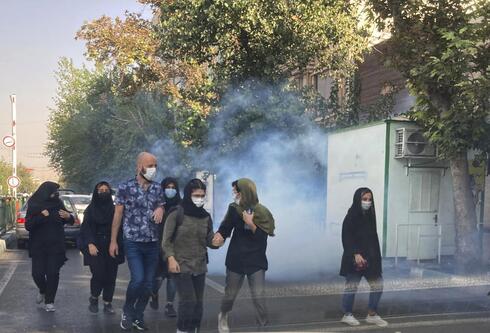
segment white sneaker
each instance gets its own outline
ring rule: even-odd
[[[228,333],[230,332],[228,324],[228,313],[222,313],[220,312],[218,316],[218,332],[221,333]]]
[[[367,315],[366,320],[367,323],[374,324],[380,327],[384,327],[388,326],[388,322],[384,320],[378,315]]]
[[[45,307],[46,312],[55,312],[56,309],[55,308],[53,303],[48,303],[50,304],[46,304]]]
[[[36,298],[36,302],[37,304],[41,304],[44,300],[44,294],[38,294]]]
[[[341,322],[347,324],[351,326],[359,326],[360,324],[360,322],[351,314],[346,314],[342,317]]]

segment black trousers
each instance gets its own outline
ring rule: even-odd
[[[92,277],[90,281],[91,297],[99,297],[102,292],[103,301],[108,302],[112,302],[113,297],[115,288],[118,269],[118,265],[112,257],[100,255],[92,257],[89,267],[92,274]]]
[[[49,255],[47,254],[40,254],[32,257],[32,276],[35,283],[39,290],[39,292],[45,296],[45,304],[55,303],[54,302],[59,283],[59,272],[66,258],[64,254]]]
[[[203,311],[203,297],[205,285],[205,278],[206,274],[194,275],[187,273],[172,274],[172,276],[175,280],[177,291],[179,298],[177,326],[178,329],[185,332],[192,331],[200,327]]]

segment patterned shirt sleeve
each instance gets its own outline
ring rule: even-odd
[[[115,199],[115,205],[124,205],[126,200],[127,194],[127,184],[125,183],[119,185],[117,193]]]
[[[164,207],[165,203],[165,201],[164,192],[162,188],[158,183],[157,192],[157,207]]]

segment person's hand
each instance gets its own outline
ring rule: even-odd
[[[362,257],[363,256],[359,254],[355,254],[354,257],[356,265],[361,267],[366,265],[367,261]]]
[[[244,221],[247,225],[252,226],[254,224],[253,219],[254,215],[253,211],[252,213],[248,213],[247,211],[244,211],[242,215],[242,217]]]
[[[49,211],[47,210],[43,210],[41,213],[43,216],[48,217],[49,215]]]
[[[99,251],[98,250],[96,246],[94,244],[90,243],[89,245],[88,243],[88,249],[91,256],[97,256]]]
[[[168,258],[168,268],[169,272],[174,273],[180,273],[180,267],[178,263],[173,256],[169,257]]]
[[[213,238],[212,243],[213,246],[221,247],[224,243],[225,240],[219,232],[216,232]]]
[[[164,211],[163,207],[157,207],[153,213],[153,215],[152,216],[156,224],[160,224],[161,223],[163,219]]]
[[[59,210],[59,214],[62,219],[67,220],[71,217],[71,214],[64,210]]]
[[[119,253],[118,249],[118,245],[117,242],[113,242],[111,241],[109,248],[109,253],[111,257],[115,258]]]

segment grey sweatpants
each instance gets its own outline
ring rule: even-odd
[[[222,301],[221,308],[221,313],[227,313],[231,311],[235,300],[242,285],[246,275],[252,298],[256,311],[256,321],[259,326],[264,326],[268,324],[268,318],[265,300],[265,270],[260,270],[252,274],[241,274],[235,273],[227,269],[226,276],[226,280],[225,295]]]

